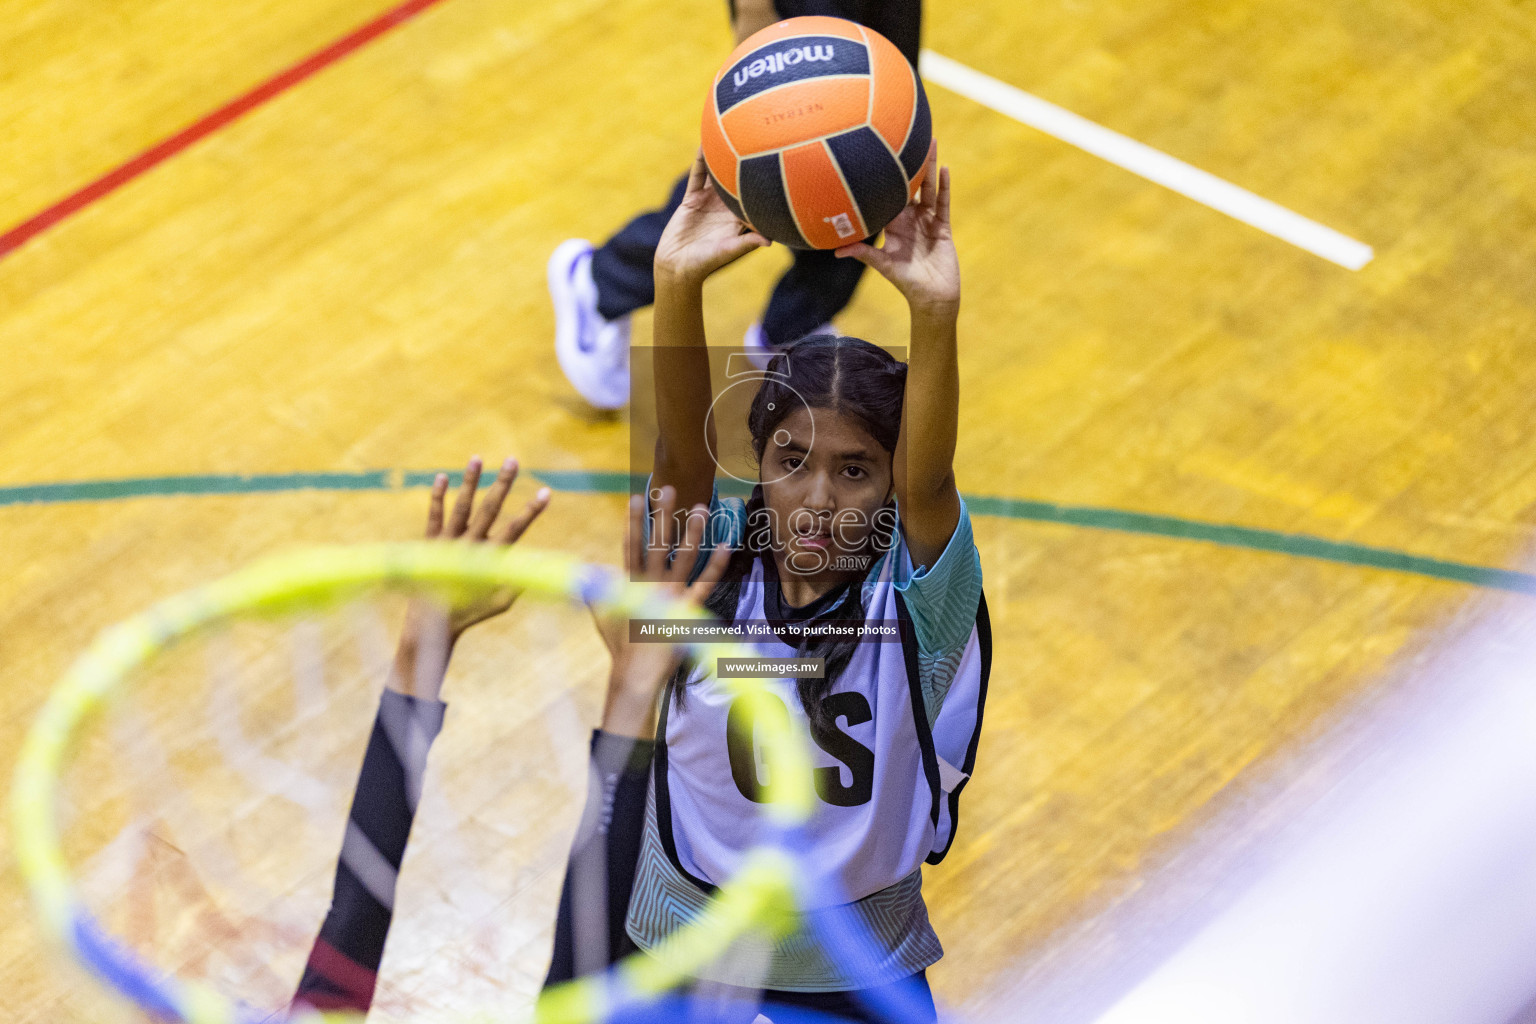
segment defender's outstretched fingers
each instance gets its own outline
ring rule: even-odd
[[[467,465],[458,494],[447,525],[447,535],[452,538],[457,538],[465,532],[470,516],[482,466],[482,462],[479,456],[473,456]]]
[[[686,598],[696,606],[702,606],[722,577],[733,553],[733,548],[723,544],[717,544],[711,553],[700,575],[686,591]]]
[[[657,508],[658,516],[655,525],[656,532],[652,537],[646,552],[646,559],[641,568],[648,574],[659,565],[664,566],[668,557],[674,546],[676,490],[673,486],[667,485],[661,488],[657,496]],[[653,555],[661,559],[660,563],[651,561]]]
[[[491,529],[500,513],[505,500],[516,479],[518,472],[518,463],[515,457],[507,457],[499,470],[495,481],[485,494],[481,503],[473,512],[469,529],[469,536],[473,539],[482,540],[488,537]]]
[[[644,550],[646,545],[644,528],[645,500],[641,495],[633,495],[628,504],[628,531],[624,548],[624,567],[627,578],[635,580],[643,568]]]
[[[687,513],[683,540],[679,545],[675,556],[667,571],[667,582],[684,585],[696,562],[698,553],[702,544],[708,519],[708,507],[697,503]]]
[[[547,487],[539,489],[533,498],[525,506],[522,512],[507,522],[498,533],[496,537],[497,544],[509,545],[515,543],[548,506],[551,498],[551,490]]]
[[[937,214],[941,222],[947,225],[950,221],[950,170],[947,166],[940,169],[940,179],[938,191]]]
[[[439,472],[434,478],[430,498],[427,524],[425,534],[426,539],[435,539],[441,534],[444,522],[444,501],[449,481],[448,474]]]

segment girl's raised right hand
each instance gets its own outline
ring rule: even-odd
[[[746,226],[734,215],[717,194],[707,172],[704,159],[700,153],[692,167],[683,200],[669,222],[657,247],[654,266],[659,283],[664,279],[687,284],[701,284],[711,274],[753,250],[770,245],[768,239]]]

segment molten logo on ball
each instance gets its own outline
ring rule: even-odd
[[[800,47],[754,60],[749,65],[736,69],[733,78],[734,84],[738,89],[745,85],[750,79],[781,72],[787,67],[806,62],[832,61],[835,56],[834,47],[829,45],[817,45]]]

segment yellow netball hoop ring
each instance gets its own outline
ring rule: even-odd
[[[206,586],[166,599],[138,616],[105,630],[61,679],[25,739],[13,780],[11,825],[18,863],[46,934],[122,998],[157,1018],[196,1024],[245,1024],[253,1013],[206,984],[162,976],[104,930],[80,900],[62,852],[56,813],[60,774],[79,729],[129,674],[178,640],[230,620],[322,608],[386,589],[448,596],[459,590],[512,587],[538,598],[580,600],[615,613],[648,618],[708,618],[707,614],[683,602],[660,602],[647,586],[627,582],[612,570],[586,565],[564,555],[521,548],[418,542],[309,549],[271,557]],[[759,928],[779,935],[792,926],[796,905],[792,858],[783,851],[764,845],[747,857],[741,870],[715,893],[701,914],[656,949],[629,957],[604,974],[578,979],[547,990],[528,1014],[508,1013],[504,1019],[530,1016],[540,1024],[589,1024],[623,1001],[657,996],[685,981],[743,934]],[[765,811],[774,827],[791,828],[809,818],[814,794],[808,750],[786,721],[765,713],[756,719],[771,780]],[[751,656],[746,649],[684,644],[705,666],[719,656]],[[728,679],[721,682],[747,700],[767,696],[761,680]],[[357,1019],[357,1014],[311,1014],[329,1020]]]

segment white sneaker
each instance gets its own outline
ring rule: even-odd
[[[589,403],[598,409],[613,410],[624,408],[629,398],[630,317],[626,316],[613,321],[604,320],[597,311],[597,292],[591,273],[593,246],[585,239],[571,239],[558,246],[547,263],[548,284],[555,311],[556,326],[555,347],[561,369],[574,388]]]
[[[765,371],[780,348],[770,345],[760,322],[753,322],[746,331],[743,340],[743,350],[754,367],[760,371]],[[841,334],[832,323],[828,322],[804,336],[828,334],[840,336]]]

